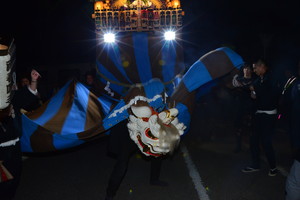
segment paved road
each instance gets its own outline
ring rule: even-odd
[[[149,178],[150,162],[139,153],[135,154],[131,159],[127,173],[115,199],[120,200],[203,200],[283,200],[286,175],[292,162],[288,139],[285,132],[278,130],[274,139],[274,144],[278,159],[278,164],[282,172],[274,177],[268,177],[268,167],[263,155],[262,158],[262,170],[251,174],[243,174],[240,170],[249,163],[249,156],[247,136],[244,140],[243,152],[233,154],[234,140],[232,123],[228,120],[220,119],[206,121],[196,117],[192,124],[190,132],[183,137],[179,148],[173,155],[163,161],[161,179],[168,182],[169,186],[165,187],[151,186],[148,182]],[[14,200],[99,200],[104,199],[106,185],[115,160],[106,154],[107,137],[86,145],[54,155],[31,156],[23,161],[23,171],[20,184]]]

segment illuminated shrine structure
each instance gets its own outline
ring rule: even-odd
[[[94,1],[94,12],[91,17],[95,20],[95,28],[97,33],[111,31],[117,32],[144,31],[152,31],[163,30],[168,29],[175,30],[182,26],[182,17],[184,13],[181,8],[180,4],[180,0],[114,0]]]

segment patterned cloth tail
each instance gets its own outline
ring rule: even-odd
[[[109,99],[99,98],[89,91],[85,86],[80,83],[74,81],[68,83],[53,97],[46,103],[38,109],[28,114],[22,116],[22,128],[23,134],[21,138],[21,146],[23,152],[49,152],[77,146],[106,134],[111,127],[128,117],[128,111],[125,109],[128,102],[121,99],[117,105]],[[191,115],[191,106],[194,101],[193,97],[196,89],[206,83],[226,75],[235,69],[240,68],[243,64],[242,58],[230,49],[226,48],[220,48],[208,53],[195,62],[184,76],[171,97],[171,102],[175,102],[176,107],[179,111],[178,119],[188,127]],[[162,83],[158,84],[151,84],[151,87],[144,87],[146,96],[150,98],[161,93],[163,87]],[[153,101],[150,106],[156,107],[163,105],[161,101]]]
[[[21,147],[23,152],[49,152],[77,146],[95,138],[105,135],[106,130],[103,126],[103,120],[106,114],[112,105],[109,101],[106,101],[97,97],[92,93],[81,83],[74,81],[70,81],[53,97],[39,108],[28,114],[22,116],[22,128]]]
[[[190,67],[183,77],[181,81],[171,96],[170,104],[176,105],[176,107],[179,111],[178,119],[182,122],[188,127],[190,122],[190,118],[195,100],[195,93],[196,89],[212,81],[225,76],[231,74],[231,72],[235,72],[243,66],[244,62],[240,55],[230,49],[226,47],[222,47],[212,51],[208,53],[203,56]]]

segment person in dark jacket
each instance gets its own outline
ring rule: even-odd
[[[38,81],[40,75],[36,70],[32,70],[31,73],[31,78],[30,82],[21,86],[15,93],[12,99],[11,103],[12,103],[15,116],[14,120],[15,126],[20,136],[21,136],[22,132],[21,129],[22,125],[21,120],[21,115],[34,110],[41,106],[41,99],[39,93],[37,89]]]
[[[38,82],[40,75],[36,70],[32,70],[31,73],[31,79],[28,83],[28,78],[26,83],[22,84],[20,88],[16,91],[13,97],[12,102],[14,108],[15,114],[19,114],[23,112],[28,112],[36,109],[41,105],[39,92],[38,92],[37,88]],[[22,78],[22,83],[24,82]]]
[[[11,200],[14,198],[18,185],[19,185],[22,168],[22,164],[20,143],[20,139],[19,135],[14,126],[12,112],[12,106],[10,105],[6,110],[0,110],[0,200]]]
[[[290,97],[290,107],[289,105],[290,110],[288,113],[290,114],[289,118],[290,122],[290,126],[289,131],[292,150],[293,156],[294,161],[292,165],[288,176],[286,180],[286,189],[285,187],[286,195],[286,200],[299,200],[300,198],[300,122],[300,67],[300,63],[299,61],[298,72],[298,76],[291,80],[293,80],[294,81],[290,81],[291,85],[290,89],[290,93],[288,93]]]
[[[250,88],[251,92],[251,97],[255,100],[256,108],[257,109],[254,116],[254,130],[250,138],[250,148],[252,156],[252,165],[241,170],[246,173],[258,171],[260,170],[260,142],[262,146],[267,158],[269,165],[270,169],[268,175],[271,176],[275,176],[278,172],[276,165],[276,161],[275,154],[272,142],[275,131],[275,125],[277,118],[277,109],[280,93],[281,92],[277,84],[272,80],[270,71],[268,66],[264,60],[260,59],[253,64],[254,71],[258,77]]]
[[[234,150],[235,153],[241,152],[242,148],[242,136],[246,126],[248,128],[252,126],[252,120],[255,108],[254,105],[254,99],[251,98],[251,92],[249,87],[253,84],[253,82],[255,79],[251,65],[247,64],[245,64],[242,68],[243,73],[241,74],[237,74],[233,77],[232,84],[234,88],[234,95],[237,99],[237,101],[235,105],[236,107],[237,112],[236,114],[234,123],[236,130],[235,134],[236,138],[236,146]]]

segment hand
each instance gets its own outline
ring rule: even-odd
[[[32,81],[36,81],[40,76],[41,78],[41,76],[37,71],[33,69],[31,72],[31,79]]]
[[[256,99],[256,94],[254,90],[251,90],[251,97],[252,99]]]
[[[251,85],[250,84],[249,89],[252,91],[254,91],[254,87]]]
[[[237,74],[233,77],[232,81],[232,85],[235,87],[240,87],[243,85],[236,79],[238,78],[238,74]]]

